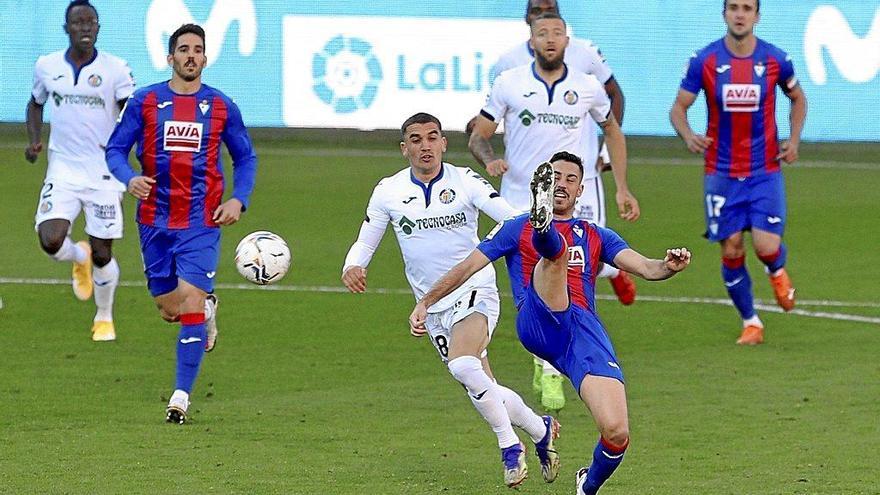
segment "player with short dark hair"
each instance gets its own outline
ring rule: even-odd
[[[784,181],[780,162],[792,163],[798,159],[798,150],[808,103],[795,75],[791,58],[781,49],[755,36],[754,27],[760,19],[758,0],[725,0],[723,14],[727,27],[727,34],[693,54],[670,113],[671,123],[690,151],[704,154],[704,178],[706,237],[711,241],[720,243],[722,260],[721,273],[727,291],[743,321],[743,328],[737,344],[756,345],[764,342],[764,326],[754,308],[751,279],[745,265],[744,231],[751,231],[753,249],[766,267],[777,302],[787,312],[795,306],[794,289],[786,269],[787,248],[782,239],[787,218]],[[705,136],[696,134],[688,124],[687,113],[702,89],[705,93],[708,109],[708,127]],[[791,102],[789,139],[779,144],[776,120],[776,90],[778,86]]]
[[[35,217],[36,229],[42,249],[54,259],[73,263],[73,290],[77,299],[86,300],[94,294],[96,309],[92,330],[92,341],[113,341],[116,337],[113,316],[114,293],[119,281],[119,266],[112,253],[112,240],[121,238],[123,233],[121,199],[124,186],[114,179],[108,170],[103,151],[120,110],[134,90],[134,82],[127,62],[95,47],[99,30],[98,11],[86,0],[75,0],[66,7],[64,29],[69,38],[69,48],[40,57],[35,65],[32,93],[27,105],[26,121],[29,143],[25,151],[25,159],[33,164],[42,150],[41,134],[44,109],[48,102],[52,115],[47,172]],[[71,224],[81,212],[85,218],[85,229],[90,241],[75,243],[70,238]]]
[[[217,336],[216,316],[217,300],[213,290],[220,249],[220,226],[236,223],[248,205],[255,179],[257,159],[237,105],[221,91],[202,83],[201,74],[206,64],[204,32],[197,24],[182,25],[172,36],[167,62],[173,69],[171,80],[151,85],[136,92],[129,101],[107,147],[107,161],[112,172],[138,200],[137,219],[148,287],[164,320],[182,323],[177,345],[176,385],[166,410],[166,421],[182,424],[186,421],[189,399],[204,352],[213,350]],[[225,144],[233,160],[234,189],[231,197],[223,203],[224,175],[221,157],[221,142]],[[142,169],[140,175],[130,167],[126,158],[135,142]]]
[[[595,279],[601,263],[609,263],[648,280],[663,280],[684,269],[690,261],[690,254],[686,248],[668,249],[664,259],[648,259],[632,249],[613,231],[573,217],[576,199],[582,191],[582,166],[567,153],[553,155],[551,163],[543,163],[537,167],[530,184],[531,212],[505,221],[492,230],[469,256],[449,270],[420,300],[410,316],[410,326],[424,332],[428,308],[459,286],[472,275],[500,257],[505,257],[518,311],[516,322],[518,337],[528,351],[549,362],[569,379],[595,420],[600,433],[590,467],[579,471],[577,477],[578,494],[595,494],[620,463],[629,443],[629,431],[623,374],[608,336],[596,312],[595,297]]]

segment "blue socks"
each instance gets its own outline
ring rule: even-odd
[[[723,279],[729,295],[740,315],[744,321],[755,316],[753,300],[751,279],[745,265],[745,256],[737,258],[722,258],[722,266],[721,270]]]
[[[785,266],[787,259],[787,249],[784,243],[780,243],[779,249],[776,252],[769,255],[762,255],[758,254],[758,258],[765,264],[770,274],[773,274]]]
[[[207,335],[206,330],[204,313],[189,313],[180,315],[181,328],[177,343],[177,357],[176,380],[175,388],[190,393],[196,379],[205,349]]]
[[[547,231],[542,233],[534,229],[532,233],[532,244],[540,256],[551,260],[555,260],[564,254],[565,250],[565,243],[560,233],[551,225]]]
[[[601,437],[594,450],[592,463],[590,465],[586,479],[583,485],[584,492],[588,494],[596,493],[602,485],[608,479],[621,463],[629,443],[628,439],[622,446],[617,446],[612,444],[605,439]]]

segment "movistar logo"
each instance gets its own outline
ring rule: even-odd
[[[524,126],[528,127],[534,121],[535,117],[528,109],[524,109],[518,116]]]
[[[371,44],[360,38],[338,35],[327,42],[319,53],[315,53],[312,59],[313,90],[317,96],[337,113],[352,113],[369,107],[375,100],[383,75],[380,63],[373,53]]]
[[[96,107],[105,108],[105,100],[99,96],[81,95],[63,95],[53,91],[52,94],[53,101],[55,102],[56,106],[60,106],[62,103],[86,106],[93,108],[98,108]]]
[[[814,83],[821,86],[827,83],[825,60],[826,53],[831,59],[842,77],[851,83],[865,83],[874,79],[880,70],[880,6],[875,12],[870,29],[862,37],[856,34],[847,20],[836,7],[828,5],[818,6],[812,13],[805,28],[804,41],[804,50],[809,74]]]
[[[413,233],[413,228],[416,224],[404,216],[398,223],[399,226],[405,235],[410,235]]]

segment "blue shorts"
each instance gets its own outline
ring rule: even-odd
[[[180,278],[206,292],[213,292],[214,278],[219,261],[220,243],[220,229],[207,227],[183,229],[166,229],[139,224],[139,232],[145,273],[150,293],[154,297],[171,292],[177,287]]]
[[[782,236],[786,222],[786,205],[784,179],[782,173],[772,173],[741,179],[728,177],[717,174],[704,176],[704,206],[707,229],[704,236],[712,242],[724,240],[739,232],[755,228]]]
[[[600,321],[594,314],[572,303],[567,310],[555,312],[549,309],[530,283],[525,292],[525,298],[518,312],[516,323],[519,339],[527,350],[540,358],[549,362],[558,370],[567,376],[577,391],[586,375],[609,377],[624,382],[624,378],[611,342]]]

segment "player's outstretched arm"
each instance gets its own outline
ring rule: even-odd
[[[691,128],[687,119],[687,112],[696,100],[697,94],[687,91],[683,89],[679,89],[676,99],[670,111],[670,120],[676,132],[682,139],[690,152],[703,154],[713,141],[712,139],[702,135],[695,134]]]
[[[616,200],[620,217],[628,221],[636,221],[640,215],[640,211],[638,201],[628,188],[627,175],[627,154],[625,137],[612,112],[603,122],[599,123],[603,130],[603,134],[610,153],[611,164],[616,187]]]
[[[490,141],[498,125],[498,124],[481,114],[476,117],[472,133],[469,138],[468,147],[477,162],[486,167],[487,172],[492,176],[499,176],[504,174],[508,169],[508,165],[505,160],[496,158],[493,148]]]
[[[475,273],[490,263],[490,259],[478,249],[474,249],[470,255],[448,271],[444,276],[440,278],[417,304],[409,318],[412,336],[420,337],[426,333],[425,323],[427,315],[427,309],[447,295],[457,289]]]
[[[44,106],[37,103],[32,96],[26,107],[26,127],[29,140],[29,144],[25,150],[25,157],[28,162],[34,163],[43,147],[41,140],[41,132],[43,121],[43,114]]]
[[[667,249],[665,259],[650,259],[631,249],[624,249],[614,257],[614,263],[618,268],[637,275],[647,280],[665,280],[686,268],[691,260],[691,254],[688,249],[682,248]]]

